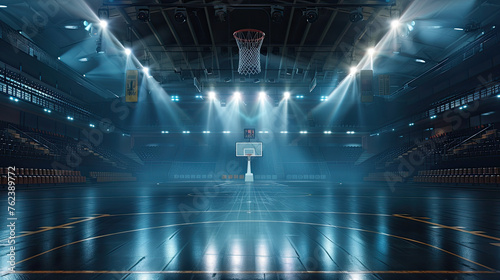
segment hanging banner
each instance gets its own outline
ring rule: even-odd
[[[125,92],[126,102],[137,102],[138,100],[138,70],[127,70],[126,73],[126,79]]]

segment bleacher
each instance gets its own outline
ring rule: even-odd
[[[134,148],[134,150],[141,160],[145,162],[166,162],[173,161],[175,157],[176,153],[178,149],[177,147],[163,146],[140,146]]]
[[[423,183],[444,183],[451,184],[449,183],[460,184],[500,184],[500,167],[488,167],[486,168],[462,168],[446,169],[424,170],[419,171],[417,176],[413,178],[414,182]]]
[[[89,175],[91,179],[95,180],[95,182],[130,182],[137,181],[137,178],[130,173],[124,172],[99,172],[93,171],[89,173]]]
[[[11,169],[7,167],[0,167],[1,183],[4,187],[8,184],[9,176],[11,181],[15,182],[16,185],[30,185],[30,186],[46,184],[54,185],[61,184],[78,183],[82,183],[86,182],[86,178],[81,175],[80,171],[66,170],[48,169],[26,168],[22,168],[16,167],[15,170]]]
[[[23,137],[15,130],[8,128],[4,128],[0,133],[0,155],[7,157],[15,157],[23,159],[44,159],[46,160],[53,159],[55,155],[51,153],[49,149],[41,144],[31,139]]]

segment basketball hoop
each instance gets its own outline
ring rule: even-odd
[[[262,45],[265,33],[259,30],[253,29],[241,29],[233,33],[234,38],[236,39],[239,50],[239,59],[238,74],[244,75],[257,74],[261,72],[260,57],[260,49]]]

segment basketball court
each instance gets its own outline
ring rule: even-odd
[[[499,261],[498,257],[500,229],[491,225],[497,217],[500,196],[498,191],[461,190],[454,188],[417,188],[413,185],[400,185],[393,191],[385,185],[377,184],[354,185],[350,184],[269,182],[251,183],[237,182],[217,183],[201,183],[119,184],[112,184],[60,189],[56,193],[41,189],[19,193],[18,202],[23,205],[24,223],[19,225],[16,274],[2,277],[6,279],[498,279],[499,273],[495,268]]]

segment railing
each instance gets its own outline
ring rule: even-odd
[[[38,140],[29,135],[23,131],[10,124],[8,126],[9,129],[12,129],[19,133],[22,136],[27,138],[44,147],[49,150],[49,151],[54,149],[42,143]]]
[[[469,137],[463,141],[456,145],[451,148],[448,149],[447,152],[451,151],[456,148],[466,143],[470,140],[477,136],[477,135],[482,133],[492,127],[492,125],[488,125],[488,126]]]
[[[27,135],[31,136],[36,139],[41,143],[51,148],[49,150],[56,153],[57,155],[61,155],[60,150],[57,146],[57,145],[46,139],[39,134],[37,133],[33,133],[25,132],[25,135]]]

